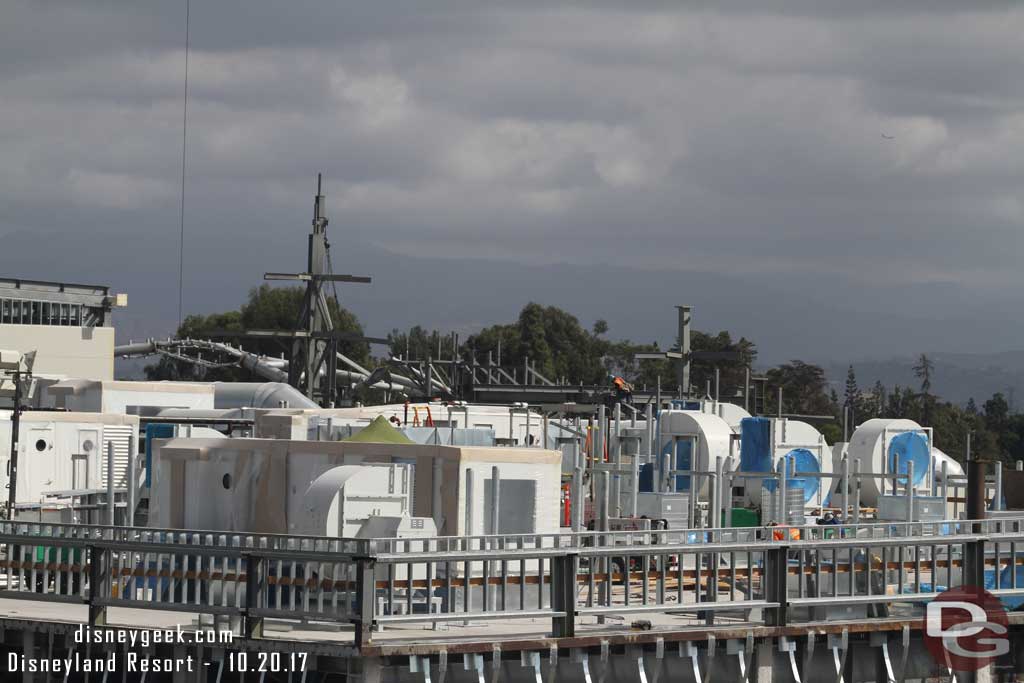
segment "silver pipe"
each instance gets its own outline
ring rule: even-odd
[[[780,479],[780,485],[775,489],[780,496],[780,503],[779,508],[781,512],[777,521],[782,525],[788,524],[788,512],[786,503],[788,468],[788,460],[783,456],[782,463],[782,475]]]
[[[1002,510],[1003,489],[1002,472],[1002,462],[997,461],[994,463],[995,469],[995,489],[992,509],[997,511]]]
[[[498,466],[492,466],[492,490],[491,513],[491,528],[488,532],[496,536],[499,532],[500,488],[500,471]]]
[[[638,517],[639,476],[640,472],[640,448],[632,455],[632,485],[631,516]]]
[[[723,464],[723,460],[722,456],[716,456],[715,475],[714,485],[712,493],[713,497],[712,512],[713,517],[709,521],[709,528],[719,528],[722,524],[722,516],[721,512],[722,500]]]
[[[609,532],[609,494],[610,482],[609,478],[610,474],[607,470],[601,470],[601,495],[602,497],[600,506],[601,510],[600,530],[604,532]]]
[[[442,462],[441,458],[435,457],[433,461],[432,482],[432,515],[439,535],[444,535],[442,529],[443,525],[442,504]]]
[[[844,456],[841,463],[842,509],[842,523],[846,525],[849,521],[849,486],[850,482],[849,461],[848,457]]]
[[[914,464],[911,459],[907,464],[907,476],[906,495],[908,508],[906,521],[911,525],[914,521],[914,495],[913,476]]]
[[[944,460],[941,465],[942,480],[941,489],[941,495],[943,499],[944,507],[944,517],[945,515],[945,507],[948,497],[948,462]]]
[[[620,433],[621,425],[621,404],[616,403],[613,411],[615,424],[614,430],[615,440],[616,440],[614,461],[615,467],[614,488],[614,494],[613,499],[615,503],[616,517],[622,517],[622,502],[621,498],[622,478],[621,474],[622,466],[622,441]],[[609,438],[613,432],[609,428]]]
[[[106,495],[107,493],[106,506],[106,518],[108,526],[114,526],[115,522],[115,504],[114,497],[115,493],[114,478],[114,446],[113,441],[107,441],[107,459],[106,464],[107,470]]]
[[[132,434],[129,438],[129,455],[127,467],[127,499],[126,526],[134,526],[134,515],[136,507],[137,486],[138,482],[137,470],[136,435]]]
[[[655,439],[655,429],[653,415],[654,410],[652,405],[648,402],[645,412],[645,418],[647,430],[648,462],[654,462],[656,450]]]
[[[467,467],[465,470],[465,476],[466,480],[465,485],[466,490],[465,495],[465,505],[464,536],[470,536],[475,535],[473,526],[474,476],[472,468]]]
[[[855,485],[854,492],[853,515],[853,523],[856,524],[860,522],[861,481],[859,477],[860,473],[860,459],[858,458],[853,461],[853,474]]]
[[[728,460],[726,469],[724,474],[725,478],[723,482],[724,512],[725,519],[723,527],[732,528],[732,512],[733,506],[732,501],[733,473],[736,467],[736,461],[731,456]]]

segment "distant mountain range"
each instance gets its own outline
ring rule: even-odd
[[[798,359],[823,365],[841,392],[850,358],[887,359],[854,361],[860,385],[868,389],[879,378],[886,384],[917,385],[910,366],[921,350],[941,348],[948,352],[932,354],[936,363],[935,390],[946,399],[962,402],[973,396],[979,402],[1011,386],[1024,398],[1024,352],[1003,352],[1024,340],[1024,316],[1019,316],[1015,291],[971,288],[951,281],[894,285],[799,269],[756,273],[738,270],[644,269],[612,264],[524,264],[503,259],[499,252],[488,258],[438,258],[402,253],[402,244],[386,248],[338,230],[332,237],[334,264],[338,272],[373,276],[371,285],[338,285],[342,303],[359,317],[367,334],[377,337],[415,324],[467,334],[489,324],[513,321],[528,301],[558,306],[576,315],[587,328],[598,318],[609,322],[608,338],[672,344],[676,332],[676,304],[692,304],[694,329],[715,333],[722,329],[757,343],[760,367]],[[37,230],[14,230],[2,235],[1,276],[109,284],[129,296],[129,307],[115,314],[119,342],[169,335],[177,325],[177,229],[146,226],[145,236],[94,228],[60,236]],[[212,229],[186,253],[184,312],[207,313],[238,308],[266,271],[299,271],[305,263],[305,237],[300,227],[248,242]]]
[[[938,352],[927,354],[935,366],[932,382],[932,391],[942,399],[964,405],[972,396],[979,407],[996,392],[1002,392],[1011,405],[1011,410],[1020,409],[1020,400],[1024,398],[1024,351],[1009,351],[987,354],[948,353]],[[869,390],[877,380],[890,389],[893,385],[920,387],[920,380],[914,375],[913,368],[919,358],[907,356],[883,360],[866,360],[853,363],[858,385],[863,390]],[[831,363],[826,368],[828,379],[842,396],[849,364]]]

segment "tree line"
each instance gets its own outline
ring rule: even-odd
[[[845,416],[851,433],[854,425],[874,417],[911,419],[933,428],[937,446],[958,460],[964,457],[967,433],[971,431],[973,448],[976,453],[1010,462],[1024,458],[1024,415],[1012,414],[1004,396],[998,392],[978,407],[972,398],[964,407],[942,400],[932,392],[935,364],[923,353],[914,367],[919,387],[884,386],[880,381],[866,391],[859,387],[851,364],[842,397],[830,384],[822,367],[796,359],[755,373],[754,388],[760,392],[755,406],[767,413],[818,416],[815,424],[831,443],[842,439]],[[388,354],[410,360],[451,360],[453,355],[466,362],[473,358],[483,365],[489,357],[511,371],[522,368],[525,361],[551,381],[585,385],[605,385],[611,376],[621,376],[636,387],[651,390],[660,383],[666,396],[676,393],[676,359],[637,357],[665,351],[657,343],[610,338],[608,322],[599,319],[589,329],[567,310],[531,302],[524,306],[515,321],[488,326],[455,343],[453,333],[416,325],[406,330],[394,329],[388,336]],[[204,338],[216,332],[262,329],[289,330],[296,324],[303,300],[302,287],[271,287],[265,284],[250,291],[247,301],[236,311],[188,316],[176,332],[178,337]],[[718,374],[721,400],[743,403],[748,369],[757,367],[757,344],[744,337],[735,338],[728,330],[714,333],[691,331],[691,348],[695,351],[733,352],[733,360],[694,360],[691,364],[691,386],[698,396],[704,395]],[[202,368],[171,357],[164,357],[144,369],[148,379],[234,381],[250,379],[247,372],[238,367]],[[328,296],[329,309],[336,329],[361,335],[364,329],[356,316]],[[387,359],[374,358],[364,342],[342,342],[341,352],[371,369]],[[247,351],[271,356],[288,355],[289,349],[272,339],[246,341]],[[778,406],[778,390],[782,387],[782,406]]]

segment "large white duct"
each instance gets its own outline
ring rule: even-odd
[[[833,472],[832,450],[822,434],[813,426],[806,422],[784,418],[768,418],[770,422],[771,446],[771,471],[781,471],[781,460],[794,451],[804,450],[809,451],[817,462],[818,471],[825,474]],[[762,503],[762,480],[746,479],[745,484],[745,496],[748,503],[757,506]],[[801,485],[812,493],[810,502],[817,503],[820,490],[822,502],[827,494],[829,482],[825,480],[809,480]],[[804,457],[799,457],[796,462],[802,461]]]
[[[860,472],[877,474],[892,473],[892,462],[894,451],[900,451],[902,461],[914,459],[914,481],[916,487],[928,485],[928,469],[930,461],[927,432],[915,421],[903,419],[872,419],[863,423],[853,432],[847,451],[852,473],[854,461],[860,459]],[[876,505],[881,492],[882,480],[865,476],[861,481],[861,504],[868,506]],[[886,490],[892,490],[892,483],[888,480]]]
[[[215,382],[215,408],[220,409],[251,408],[281,408],[282,404],[289,408],[301,409],[306,408],[320,408],[317,404],[290,385],[279,382],[251,383],[236,382]]]
[[[947,472],[949,476],[964,476],[965,472],[961,464],[943,451],[936,447],[932,447],[932,457],[934,461],[934,468],[936,481],[940,483],[943,481],[942,476],[942,466],[944,462],[947,463]]]
[[[691,455],[690,470],[708,471],[714,469],[717,457],[728,458],[730,441],[734,432],[725,420],[713,414],[689,411],[672,410],[659,413],[659,425],[661,449],[662,454],[670,452],[672,441],[696,441],[697,445],[695,453]],[[702,497],[706,495],[708,487],[707,477],[701,477],[697,491]],[[672,469],[676,469],[675,462]]]

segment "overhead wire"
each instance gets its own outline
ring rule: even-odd
[[[185,213],[186,163],[187,139],[188,101],[188,83],[190,40],[190,0],[185,0],[186,7],[185,20],[184,98],[183,109],[181,175],[180,210],[179,261],[178,314],[178,327],[181,327],[183,320],[183,281],[184,259]]]

